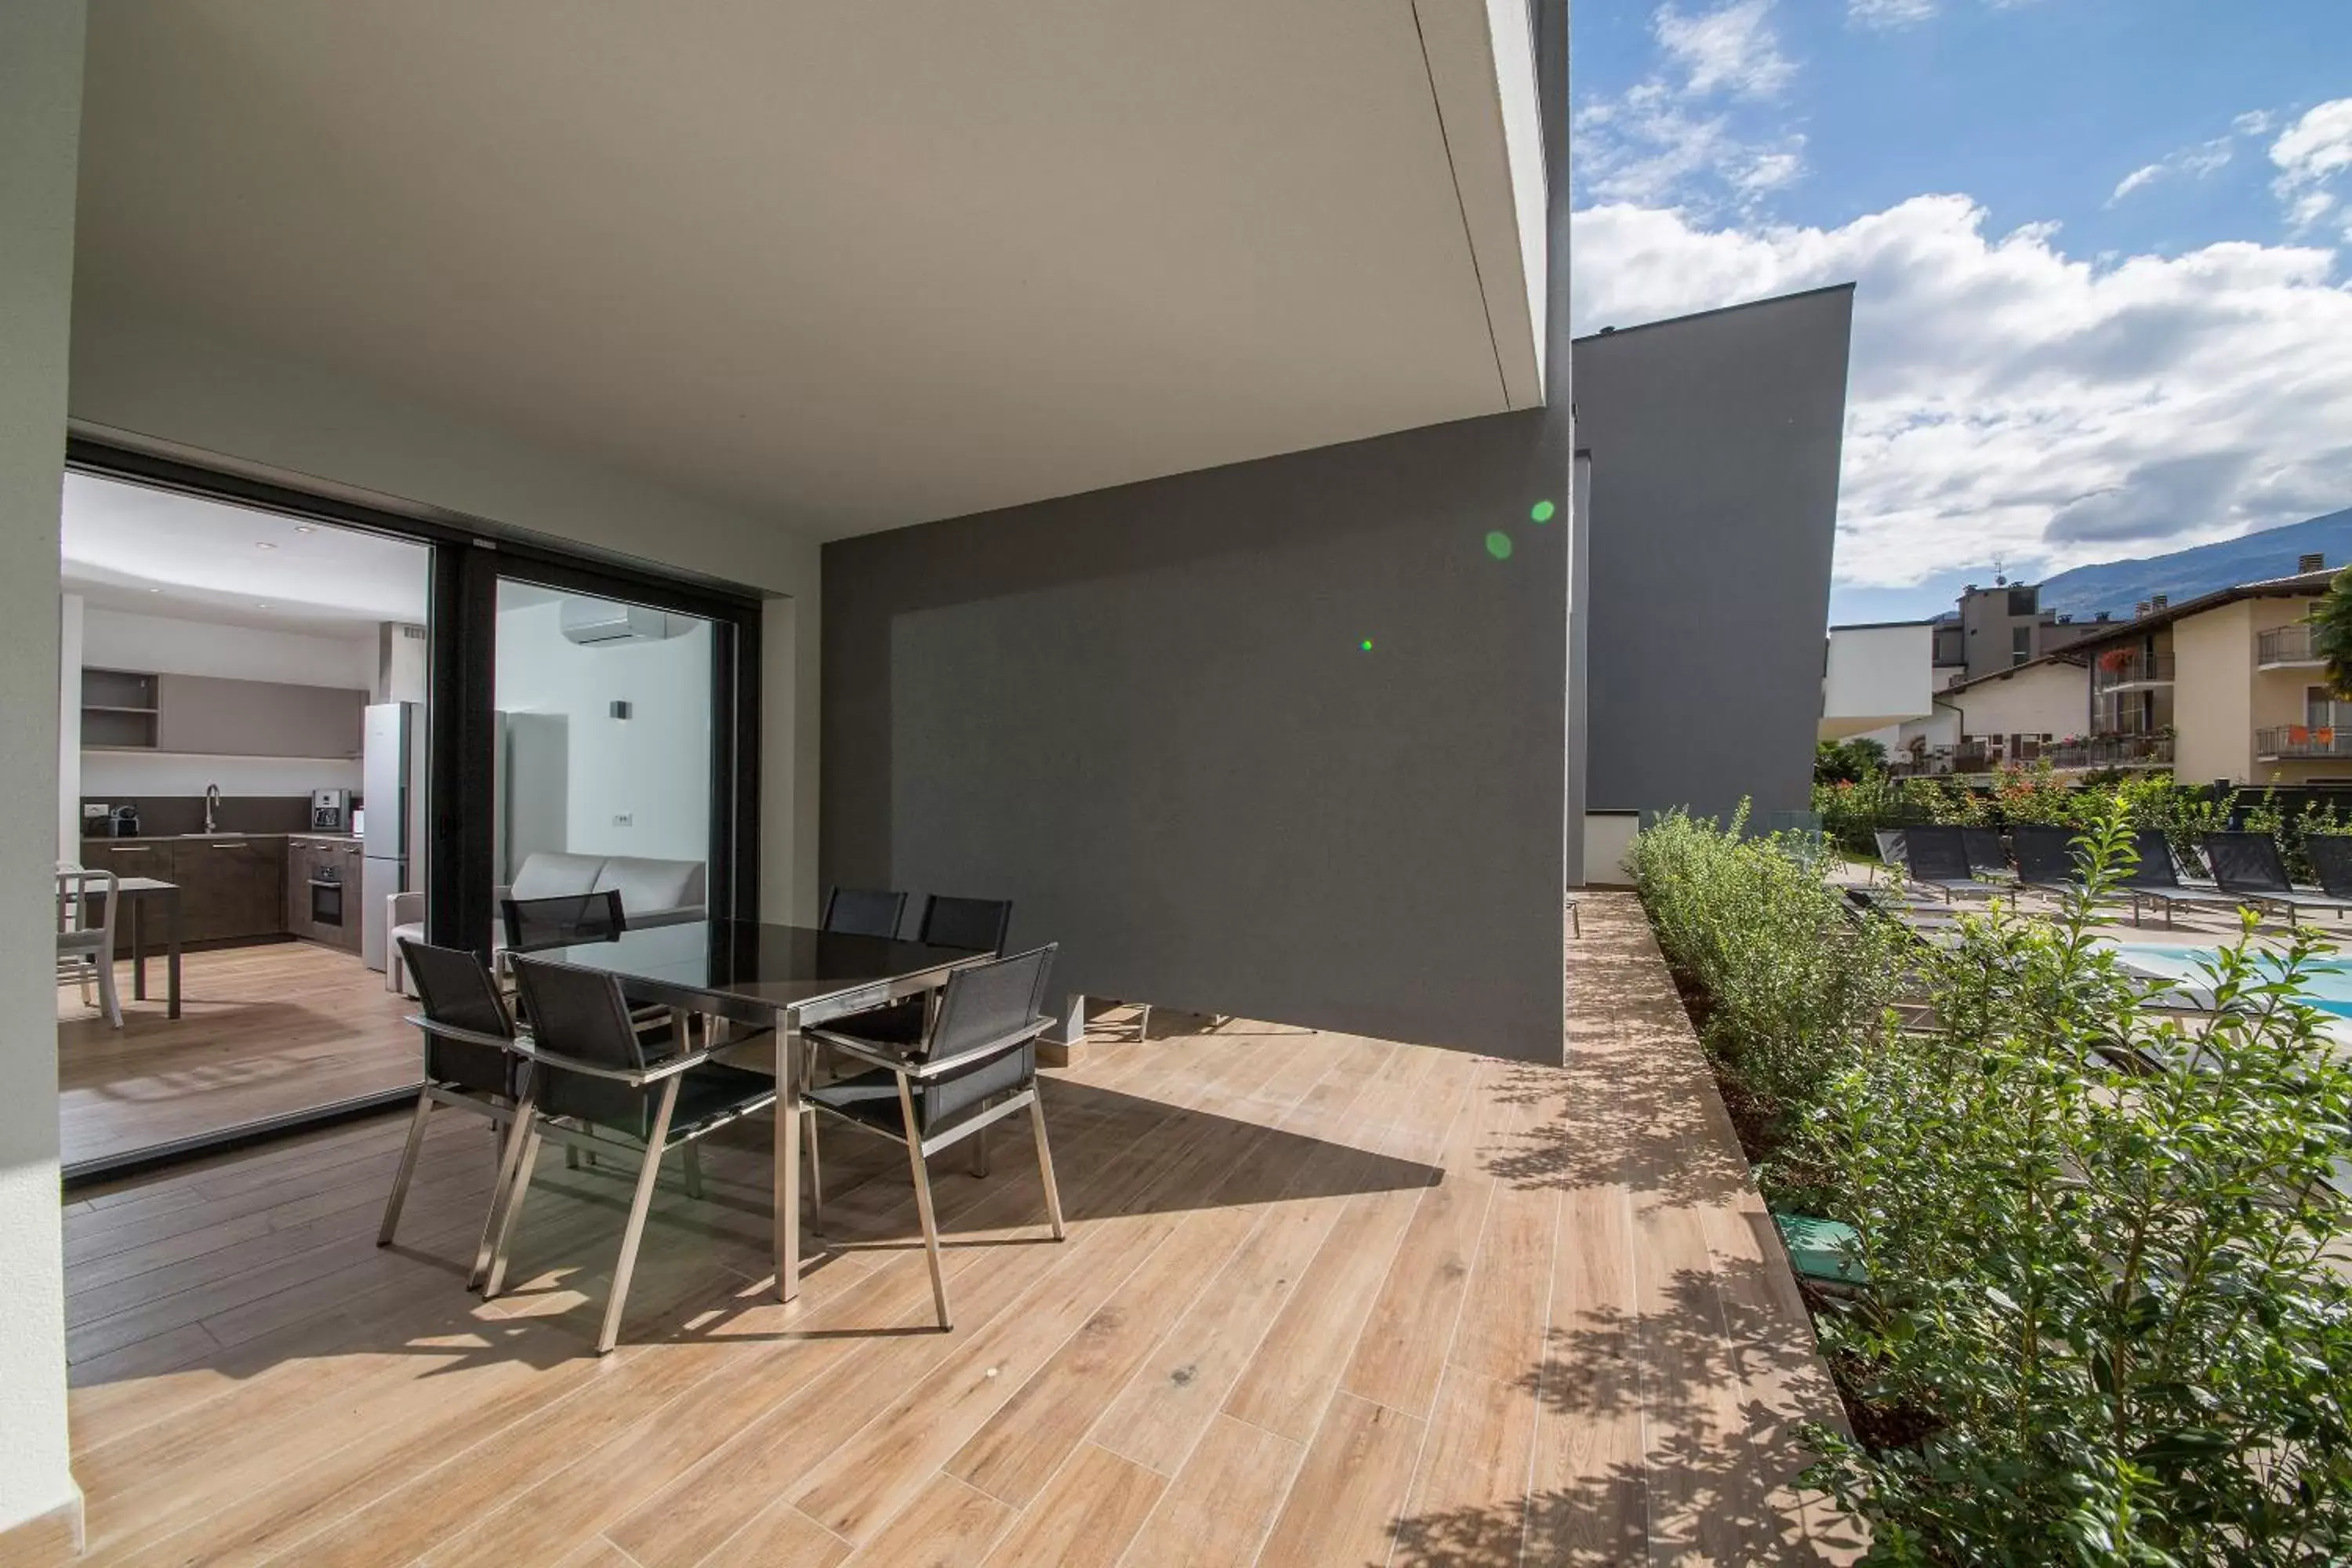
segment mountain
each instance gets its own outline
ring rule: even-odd
[[[2040,584],[2040,607],[2084,618],[2103,609],[2128,618],[2137,602],[2163,593],[2176,605],[2194,596],[2243,583],[2294,574],[2301,554],[2320,553],[2331,569],[2352,565],[2352,508],[2302,521],[2158,556],[2084,566],[2053,575]]]

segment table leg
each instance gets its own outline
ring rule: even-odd
[[[800,1194],[801,1117],[797,1109],[802,1037],[794,1021],[787,1015],[779,1016],[773,1034],[778,1099],[775,1109],[773,1190],[775,1257],[778,1279],[778,1300],[788,1303],[797,1299],[800,1258]]]
[[[181,1017],[182,965],[181,894],[176,886],[164,896],[167,942],[167,1016],[173,1020]]]
[[[140,1001],[146,1000],[145,961],[142,911],[145,900],[134,896],[120,900],[129,921],[133,998]],[[108,954],[108,962],[112,963],[112,954]]]

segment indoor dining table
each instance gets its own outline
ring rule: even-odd
[[[780,1300],[792,1301],[798,1294],[801,1248],[799,1203],[801,1119],[796,1113],[805,1066],[804,1030],[847,1016],[940,990],[957,968],[990,960],[988,952],[752,921],[712,920],[626,930],[615,939],[539,951],[531,956],[611,973],[631,1001],[668,1006],[680,1016],[696,1013],[737,1025],[772,1030],[772,1068],[779,1084],[773,1153],[774,1249]]]

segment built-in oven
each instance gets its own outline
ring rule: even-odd
[[[343,886],[339,867],[322,866],[314,869],[309,879],[310,920],[313,927],[340,931],[344,921]]]

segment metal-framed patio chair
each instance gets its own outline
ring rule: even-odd
[[[926,1157],[968,1139],[982,1138],[989,1125],[1024,1110],[1029,1111],[1051,1229],[1056,1242],[1066,1236],[1036,1081],[1035,1041],[1055,1021],[1041,1010],[1055,946],[1048,946],[957,970],[951,974],[921,1039],[911,1047],[828,1028],[811,1030],[812,1037],[867,1067],[867,1071],[804,1091],[803,1105],[902,1143],[908,1152],[940,1326],[943,1332],[952,1325]]]
[[[715,1048],[732,1048],[756,1037],[740,1035],[721,1047],[652,1055],[648,1044],[683,1047],[684,1041],[648,1041],[635,1025],[618,980],[608,973],[519,954],[509,965],[533,1028],[511,1047],[525,1061],[520,1100],[505,1163],[512,1171],[501,1181],[485,1300],[502,1290],[514,1231],[526,1197],[538,1149],[546,1139],[577,1144],[594,1131],[615,1136],[642,1151],[635,1187],[595,1349],[604,1354],[615,1344],[660,1163],[672,1149],[687,1148],[714,1131],[775,1104],[779,1092],[773,1078],[713,1061]],[[689,1165],[689,1196],[700,1194]],[[610,1154],[614,1146],[607,1141],[594,1146]]]
[[[423,1011],[413,1019],[423,1037],[423,1080],[377,1237],[378,1247],[391,1246],[414,1174],[429,1118],[436,1107],[446,1106],[485,1117],[495,1129],[511,1129],[520,1100],[520,1060],[512,1052],[516,1033],[512,1018],[488,971],[475,953],[403,939],[399,946]],[[488,1270],[498,1194],[496,1186],[467,1282],[471,1289]],[[509,1170],[506,1142],[500,1142],[496,1165],[502,1175]]]
[[[852,889],[836,886],[830,888],[821,919],[821,929],[829,932],[895,939],[902,921],[908,896],[904,891]]]

